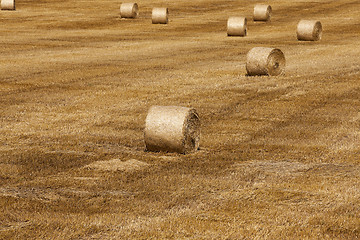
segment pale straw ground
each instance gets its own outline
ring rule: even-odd
[[[17,0],[16,11],[0,11],[0,239],[355,239],[360,237],[360,39],[360,2],[356,0],[274,0],[268,2],[273,8],[271,22],[252,22],[252,12],[256,1],[195,0],[159,1],[153,0],[139,1],[139,19],[119,19],[120,2],[113,0],[49,0],[45,1]],[[202,122],[200,150],[194,154],[185,155],[145,152],[143,133],[147,111],[151,105],[172,105],[196,108]],[[280,48],[286,56],[286,74],[276,77],[246,77],[246,52],[255,46]],[[313,19],[321,21],[323,28],[322,40],[318,42],[299,42],[296,38],[296,25],[302,19]],[[248,17],[248,35],[244,37],[227,37],[226,22],[231,15]],[[169,25],[151,25],[151,11],[153,7],[169,7]]]

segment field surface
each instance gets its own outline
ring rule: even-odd
[[[259,1],[231,0],[179,0],[175,1],[145,0],[138,2],[140,12],[139,19],[121,19],[119,15],[120,2],[113,0],[18,0],[15,11],[0,11],[0,239],[360,239],[360,0],[271,0],[273,13],[271,22],[252,22],[253,7]],[[147,112],[151,105],[173,105],[196,108],[201,119],[201,141],[199,151],[188,155],[146,152],[143,132]],[[247,51],[256,46],[280,48],[286,56],[286,74],[276,77],[247,77],[245,66]],[[296,25],[300,19],[319,19],[323,26],[323,38],[317,42],[296,41]],[[226,37],[226,23],[229,16],[244,16],[248,18],[248,37]],[[151,25],[151,8],[169,7],[169,25]]]

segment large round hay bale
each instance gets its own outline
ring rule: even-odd
[[[317,41],[321,39],[322,33],[322,25],[320,21],[314,20],[302,20],[298,23],[297,28],[297,38],[298,40],[309,41]]]
[[[153,8],[152,11],[152,23],[155,24],[167,24],[168,22],[168,12],[169,14],[168,8]]]
[[[244,17],[231,17],[228,19],[227,26],[227,35],[230,36],[246,36],[247,34],[247,19]]]
[[[15,10],[15,0],[1,0],[1,10]]]
[[[273,48],[259,47],[255,47],[250,50],[247,55],[246,69],[249,76],[258,75],[268,75],[275,76],[283,73],[285,68],[285,57],[283,53],[280,49]]]
[[[120,7],[120,14],[121,18],[137,18],[139,13],[138,7],[137,3],[122,3]]]
[[[270,5],[265,5],[259,4],[261,5],[255,5],[254,9],[253,20],[256,21],[269,21],[271,17],[272,11],[272,9]]]
[[[149,110],[146,119],[144,134],[144,138],[147,151],[154,151],[175,152],[184,154],[196,151],[199,147],[200,133],[200,122],[199,117],[195,109],[175,106],[152,106]]]

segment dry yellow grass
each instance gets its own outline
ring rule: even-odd
[[[0,239],[355,239],[360,237],[360,82],[360,41],[358,37],[360,30],[359,0],[296,0],[292,1],[276,0],[271,2],[273,13],[270,23],[248,21],[249,35],[245,38],[227,38],[226,33],[226,19],[239,13],[251,20],[254,3],[247,1],[203,0],[166,2],[155,0],[138,3],[141,11],[138,19],[120,19],[118,1],[23,0],[17,2],[16,11],[0,11]],[[147,111],[151,105],[176,105],[196,108],[202,121],[200,151],[187,155],[144,152],[143,130]],[[246,52],[256,46],[281,48],[286,57],[286,75],[275,77],[246,77]],[[317,19],[323,24],[323,39],[318,42],[297,42],[296,25],[302,18]],[[151,25],[151,7],[163,5],[171,9],[171,25]],[[140,166],[130,171],[123,170],[124,164]],[[108,171],[109,164],[114,164],[115,171]]]

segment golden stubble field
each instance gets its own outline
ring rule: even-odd
[[[257,1],[208,0],[179,1],[139,0],[140,16],[136,20],[120,19],[119,10],[121,2],[113,0],[42,0],[18,0],[15,11],[0,11],[0,239],[356,239],[360,237],[360,20],[358,0],[277,0],[269,1],[273,9],[272,21],[268,23],[252,22],[252,12]],[[146,114],[151,105],[176,105],[197,108],[202,124],[200,150],[190,155],[144,152],[143,132]],[[277,77],[247,77],[245,68],[246,54],[254,46],[277,47],[283,51],[287,61],[285,74]],[[300,19],[318,19],[324,28],[322,41],[317,42],[300,42],[296,40],[296,25]],[[244,16],[248,18],[248,37],[226,37],[226,22],[229,16]],[[169,8],[169,25],[151,25],[151,8],[157,6]]]

